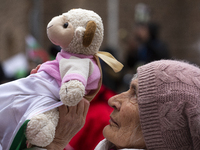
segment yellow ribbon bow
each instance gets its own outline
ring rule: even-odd
[[[110,53],[106,52],[103,52],[101,51],[97,53],[93,56],[96,58],[98,66],[99,66],[100,70],[100,72],[101,70],[102,72],[100,63],[99,58],[100,58],[106,63],[116,72],[122,71],[120,70],[123,68],[123,64],[116,60]],[[89,101],[91,101],[93,99],[100,89],[102,82],[102,75],[101,78],[100,77],[98,88],[96,90],[92,90],[86,95],[83,97],[85,98]]]
[[[115,57],[110,54],[111,53],[106,52],[100,51],[94,55],[98,56],[100,58],[106,63],[116,72],[118,72],[122,70],[123,66],[123,64],[119,62],[119,61],[114,58]]]

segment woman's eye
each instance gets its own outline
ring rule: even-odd
[[[137,87],[133,86],[131,88],[131,93],[134,98],[137,98],[137,95],[136,88]]]
[[[63,27],[66,28],[68,27],[68,22],[64,23]]]
[[[135,99],[137,96],[135,90],[132,90],[132,95]]]

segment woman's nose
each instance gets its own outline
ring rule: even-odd
[[[115,109],[119,111],[121,106],[121,103],[119,99],[120,95],[119,93],[118,95],[111,97],[108,101],[109,106],[110,106]]]

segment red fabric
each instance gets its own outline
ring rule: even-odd
[[[99,92],[96,96],[91,102],[89,110],[87,115],[85,124],[83,128],[78,132],[70,142],[69,144],[76,150],[94,150],[94,149],[99,142],[103,139],[104,139],[102,132],[103,128],[108,124],[109,124],[110,114],[111,113],[113,109],[109,106],[107,102],[109,98],[115,95],[116,93],[107,88],[103,85],[102,86]]]

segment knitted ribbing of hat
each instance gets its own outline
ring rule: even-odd
[[[138,68],[138,72],[139,80],[139,96],[138,101],[140,112],[140,119],[147,149],[166,150],[189,150],[191,149],[200,150],[200,95],[200,87],[200,71],[198,68],[188,64],[176,61],[157,61]]]
[[[163,139],[166,144],[170,148],[176,149],[181,148],[190,149],[192,144],[191,135],[194,142],[195,141],[199,141],[200,129],[200,105],[199,101],[198,103],[200,90],[199,91],[200,83],[200,70],[192,66],[188,66],[188,64],[181,64],[163,64],[158,67],[158,71],[156,72],[157,82],[157,93],[158,93],[157,97],[159,109],[159,115]],[[195,149],[199,149],[199,142],[195,143]]]
[[[159,85],[159,84],[168,83],[175,82],[179,81],[189,85],[193,85],[197,87],[198,88],[200,88],[200,70],[193,66],[185,63],[179,64],[180,63],[176,64],[175,63],[173,64],[163,64],[159,65],[156,73],[156,77],[162,81],[159,83],[159,80],[157,84]]]

